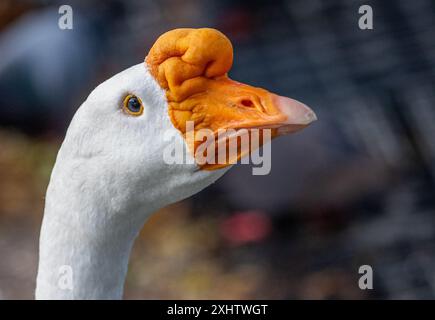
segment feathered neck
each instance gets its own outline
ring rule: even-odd
[[[57,161],[47,190],[46,203],[40,237],[40,252],[36,291],[35,295],[36,299],[122,299],[123,288],[131,249],[135,239],[146,219],[156,209],[151,206],[146,209],[140,208],[141,213],[137,215],[133,208],[124,208],[115,206],[109,197],[103,194],[96,197],[94,193],[90,192],[83,181],[64,178],[74,176],[74,167],[67,165],[62,165],[63,161]],[[114,212],[114,210],[124,210],[128,212]]]
[[[36,299],[121,299],[130,253],[134,240],[148,217],[157,210],[169,204],[186,198],[198,192],[220,178],[231,166],[215,171],[198,170],[181,134],[173,127],[169,118],[165,94],[142,64],[123,71],[97,87],[75,114],[59,152],[52,173],[46,196],[44,216],[40,237],[40,250],[36,294]],[[116,119],[117,113],[110,119],[112,124],[101,129],[97,124],[93,111],[104,105],[108,108],[116,104],[111,93],[119,91],[123,88],[120,84],[135,88],[145,96],[154,117],[150,117],[140,134],[135,134],[134,127],[130,131]],[[164,139],[166,130],[173,133],[175,143],[182,146],[185,156],[190,160],[185,164],[166,164],[163,159],[165,147],[173,143]],[[121,140],[118,132],[124,132],[126,136],[133,139]],[[109,144],[105,153],[105,143]],[[131,142],[135,147],[129,149]],[[99,122],[101,117],[97,112]]]

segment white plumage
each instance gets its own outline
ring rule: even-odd
[[[123,285],[133,242],[147,218],[157,209],[195,194],[222,176],[230,167],[230,160],[205,166],[191,156],[198,144],[191,145],[187,136],[201,129],[209,129],[217,141],[221,140],[220,129],[245,129],[245,133],[261,128],[276,136],[300,130],[316,119],[314,111],[298,101],[231,80],[226,76],[232,64],[232,47],[230,41],[216,29],[174,29],[159,37],[143,63],[132,67],[116,75],[98,86],[76,112],[58,154],[47,191],[45,210],[40,239],[40,255],[36,294],[36,299],[118,299],[122,297]],[[168,152],[175,144],[182,147],[187,158],[179,164],[166,162]],[[186,130],[187,121],[194,121],[194,129]],[[235,156],[241,157],[247,153],[240,148]],[[221,147],[212,147],[211,153],[217,153]]]
[[[142,63],[121,72],[97,87],[77,111],[69,127],[64,141],[59,151],[47,191],[45,211],[40,238],[40,253],[36,293],[36,299],[121,299],[130,253],[134,240],[147,218],[157,209],[195,194],[222,176],[228,168],[212,171],[199,170],[195,164],[166,165],[163,160],[163,149],[172,141],[164,141],[163,136],[165,132],[173,130],[178,143],[185,145],[183,139],[170,122],[165,94]],[[144,105],[144,114],[139,117],[129,117],[124,114],[121,107],[123,99],[128,94],[139,96]],[[65,270],[72,270],[72,290],[61,285]]]

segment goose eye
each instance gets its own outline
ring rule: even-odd
[[[137,97],[133,95],[128,95],[124,100],[124,105],[123,107],[126,112],[131,115],[138,116],[142,114],[143,112],[143,106],[141,100]]]

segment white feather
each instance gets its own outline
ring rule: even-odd
[[[222,176],[229,168],[213,171],[198,170],[196,164],[166,164],[163,160],[163,150],[172,141],[164,141],[163,137],[166,130],[172,130],[177,143],[185,145],[182,137],[170,122],[165,94],[142,62],[114,76],[97,87],[77,111],[69,127],[64,141],[59,151],[47,191],[44,215],[40,238],[40,252],[36,294],[36,299],[121,299],[130,253],[134,240],[148,217],[157,209],[195,194]],[[122,109],[123,98],[128,94],[134,94],[141,98],[145,108],[143,115],[138,117],[128,116]],[[64,274],[60,273],[64,265],[72,267],[72,290],[64,288],[60,283]]]

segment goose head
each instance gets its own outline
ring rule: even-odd
[[[143,63],[133,66],[107,80],[94,89],[75,114],[59,151],[47,191],[44,215],[40,238],[40,254],[36,294],[37,299],[55,299],[120,298],[133,241],[148,216],[159,208],[197,193],[223,175],[234,162],[228,157],[221,163],[199,163],[197,152],[206,142],[195,137],[203,130],[208,130],[214,142],[221,139],[220,130],[270,130],[272,138],[302,129],[316,119],[314,112],[300,102],[231,80],[227,74],[232,65],[233,53],[230,41],[216,29],[178,29],[167,32],[155,42]],[[59,271],[65,266],[74,271],[71,288],[59,286]],[[238,159],[251,151],[238,148],[234,159]],[[175,152],[179,161],[166,161]],[[219,148],[207,149],[207,153],[219,152]],[[265,140],[259,139],[259,147]]]
[[[117,211],[145,206],[156,208],[192,195],[221,177],[231,166],[233,162],[197,164],[195,152],[201,145],[201,141],[188,142],[189,128],[185,125],[190,121],[195,132],[206,129],[218,138],[218,131],[228,129],[259,129],[270,128],[272,138],[282,134],[300,130],[316,119],[314,111],[298,101],[271,93],[264,89],[254,87],[231,80],[227,74],[232,65],[233,53],[231,43],[225,35],[214,29],[204,28],[200,29],[178,29],[167,32],[157,39],[143,63],[134,66],[112,77],[98,86],[77,111],[69,128],[57,162],[69,162],[74,169],[73,177],[84,174],[89,191],[107,198]],[[184,149],[184,160],[167,164],[164,160],[168,152],[176,151],[179,146]],[[247,154],[238,149],[237,159]]]

